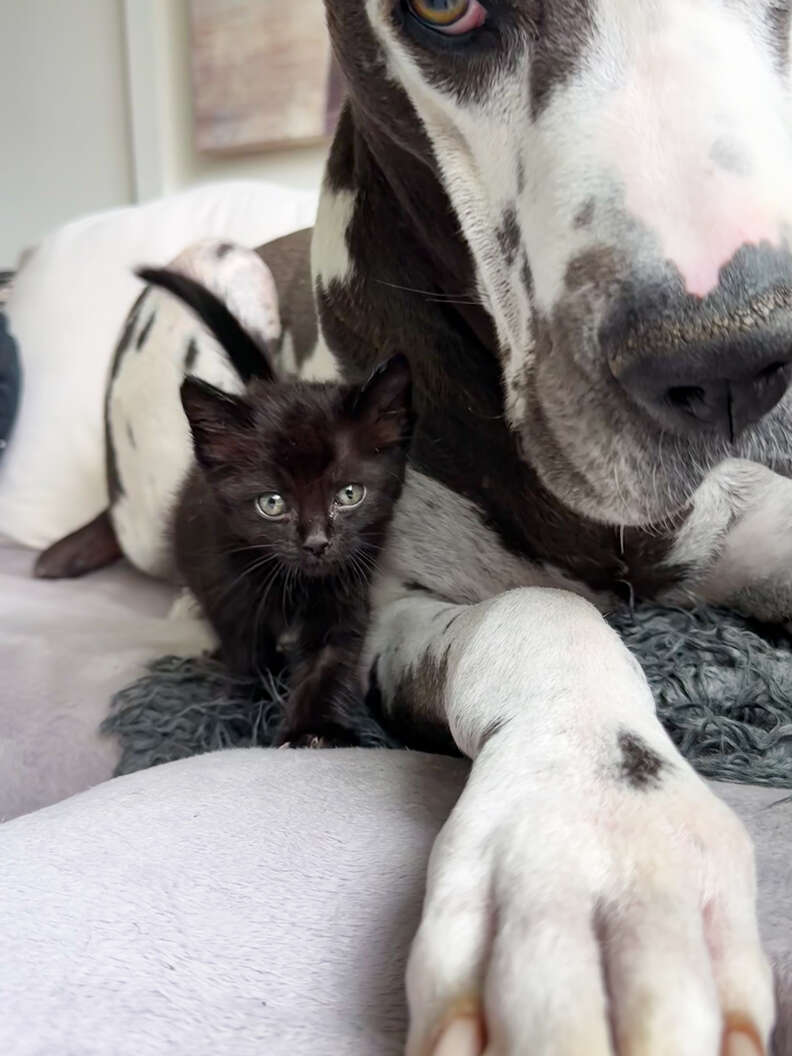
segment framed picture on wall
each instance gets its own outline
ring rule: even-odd
[[[212,154],[244,153],[321,141],[332,134],[343,98],[343,82],[332,55],[324,17],[324,5],[318,0],[189,0],[191,47],[192,86],[196,146],[199,151]]]

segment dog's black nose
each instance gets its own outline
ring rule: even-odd
[[[647,284],[628,283],[599,333],[611,372],[633,401],[649,413],[664,429],[680,434],[709,431],[732,441],[745,429],[768,413],[782,398],[792,377],[792,254],[785,246],[744,246],[721,271],[718,286],[703,299],[688,293],[679,275],[669,269],[662,278]]]
[[[706,345],[685,345],[672,351],[634,357],[625,369],[613,371],[622,387],[665,428],[681,434],[710,428],[731,442],[748,426],[758,421],[778,403],[786,391],[792,376],[792,342],[788,336],[755,333],[748,337],[727,342],[725,347],[716,342]]]
[[[768,413],[782,399],[792,377],[792,254],[785,246],[744,246],[721,271],[718,286],[703,299],[689,294],[678,276],[670,271],[661,279],[646,285],[629,284],[599,332],[611,372],[626,392],[664,428],[676,433],[711,431],[731,440]]]

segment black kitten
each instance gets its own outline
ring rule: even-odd
[[[409,364],[403,355],[390,359],[362,386],[274,380],[264,353],[217,299],[198,284],[169,272],[146,270],[140,274],[146,281],[169,289],[192,307],[220,342],[244,378],[251,378],[245,397],[231,396],[193,377],[182,383],[182,403],[190,425],[197,462],[179,497],[174,524],[175,556],[180,573],[219,635],[223,657],[232,671],[252,674],[282,668],[285,659],[289,677],[288,707],[274,743],[355,744],[354,721],[362,706],[359,665],[361,645],[368,621],[370,579],[402,487],[412,421]]]

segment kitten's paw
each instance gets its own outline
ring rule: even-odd
[[[308,733],[304,735],[295,742],[293,747],[299,748],[320,749],[334,746],[322,737],[317,735]]]
[[[314,749],[359,747],[359,742],[350,732],[335,728],[331,730],[325,730],[320,733],[313,730],[303,731],[292,730],[279,732],[273,742],[273,746],[279,748],[303,748]]]
[[[280,743],[274,745],[278,750],[291,749],[299,749],[303,748],[316,749],[335,746],[327,743],[321,736],[308,733],[301,735],[295,735]]]

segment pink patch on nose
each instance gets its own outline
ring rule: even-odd
[[[713,196],[708,203],[701,202],[700,210],[691,214],[688,225],[674,229],[674,225],[660,232],[666,256],[678,269],[690,294],[703,299],[718,286],[722,269],[727,266],[741,248],[747,245],[757,246],[762,243],[779,244],[779,228],[777,220],[762,205],[745,202],[746,187],[740,188],[740,193],[724,193],[725,187],[711,187],[709,181],[705,181]]]
[[[715,169],[702,157],[698,158],[691,152],[674,159],[674,163],[663,169],[646,164],[625,166],[627,210],[641,222],[657,239],[662,257],[677,268],[689,293],[703,299],[719,285],[721,271],[743,246],[767,243],[778,245],[780,241],[780,212],[776,204],[743,176]]]
[[[624,186],[626,211],[651,235],[662,257],[677,268],[689,293],[703,299],[718,286],[722,271],[744,245],[780,244],[783,224],[790,222],[790,207],[782,174],[789,166],[788,132],[765,107],[752,111],[753,102],[738,89],[732,59],[737,54],[747,62],[758,61],[758,53],[750,49],[738,20],[724,21],[718,46],[711,48],[703,62],[699,44],[712,39],[714,5],[668,2],[665,19],[659,21],[641,49],[636,48],[623,83],[611,94],[602,119],[602,147]],[[712,156],[713,145],[724,135],[724,127],[750,163],[739,171],[717,165]],[[752,76],[758,84],[760,71]]]

